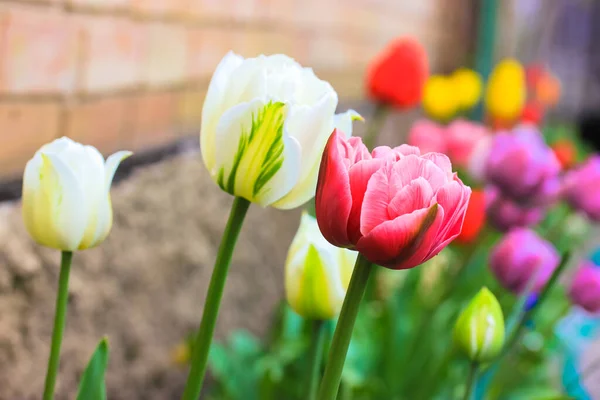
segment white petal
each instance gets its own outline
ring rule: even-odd
[[[334,127],[344,133],[347,138],[351,137],[353,133],[353,126],[352,122],[357,120],[364,121],[364,119],[359,113],[352,109],[340,114],[336,114],[334,118]]]
[[[131,151],[118,151],[107,158],[104,169],[105,173],[105,190],[107,193],[110,189],[116,171],[121,162],[133,154]]]

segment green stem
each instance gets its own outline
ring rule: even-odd
[[[363,142],[368,149],[372,149],[381,130],[383,126],[387,116],[389,109],[385,104],[379,103],[375,105],[375,109],[372,117],[367,127]]]
[[[417,399],[422,399],[424,400],[433,398],[432,394],[438,388],[439,384],[445,382],[446,373],[453,358],[454,354],[453,347],[449,346],[444,356],[432,374],[424,376],[424,382],[430,382],[427,384],[423,384],[419,385],[419,390],[414,398]]]
[[[555,270],[546,284],[542,289],[538,298],[537,304],[529,310],[523,313],[522,314],[515,329],[514,329],[506,342],[503,350],[499,357],[501,357],[512,349],[520,337],[525,327],[526,322],[534,318],[537,311],[548,296],[551,290],[567,266],[569,258],[569,253],[565,253],[559,265]]]
[[[60,359],[60,353],[62,340],[65,326],[66,312],[68,300],[68,293],[69,277],[73,254],[71,251],[63,251],[62,254],[57,297],[53,332],[47,372],[45,382],[43,400],[49,400],[53,399]]]
[[[310,367],[308,377],[308,386],[309,400],[315,400],[317,395],[318,385],[320,379],[324,345],[327,331],[327,325],[326,321],[320,320],[315,320],[313,323],[313,330],[310,357]]]
[[[349,286],[344,300],[331,345],[328,360],[320,387],[318,397],[319,400],[335,400],[340,382],[343,368],[357,314],[372,269],[372,264],[359,253],[356,261]]]
[[[465,393],[463,400],[470,400],[471,396],[471,394],[475,385],[477,372],[478,372],[478,363],[476,362],[472,362],[470,366],[468,375],[467,376],[466,386]]]
[[[223,234],[212,274],[204,307],[202,318],[196,340],[192,348],[192,358],[191,367],[182,398],[184,400],[197,400],[200,394],[207,365],[208,357],[221,300],[234,248],[242,226],[245,216],[250,205],[250,201],[236,196],[233,202],[228,221]]]

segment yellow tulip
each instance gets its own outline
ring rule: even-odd
[[[458,98],[459,108],[462,110],[468,110],[474,107],[480,100],[482,89],[482,80],[480,75],[476,72],[470,69],[464,68],[460,68],[455,71],[450,78],[454,81],[456,93]]]
[[[525,73],[523,67],[518,61],[511,59],[507,59],[498,63],[490,75],[486,90],[485,101],[486,111],[492,118],[504,121],[511,121],[516,119],[521,115],[526,99],[526,86]]]
[[[453,117],[459,109],[459,101],[453,80],[447,77],[439,75],[432,75],[425,84],[422,103],[424,110],[430,117],[440,121],[446,121]]]
[[[316,219],[305,212],[302,216],[299,229],[289,249],[285,267],[285,287],[287,300],[292,309],[305,318],[322,320],[334,318],[339,314],[352,273],[357,256],[357,252],[333,246],[321,234]]]

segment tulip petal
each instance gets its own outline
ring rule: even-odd
[[[377,226],[359,240],[356,246],[357,250],[373,263],[394,269],[404,269],[411,268],[423,262],[432,245],[442,219],[441,207],[435,204],[427,209],[416,210],[410,214],[404,214],[393,220],[387,221]]]
[[[32,237],[41,245],[67,251],[73,251],[77,248],[83,236],[87,222],[83,191],[77,178],[66,164],[54,154],[45,154],[40,152],[27,164],[24,177],[23,198],[23,213],[25,224]]]
[[[436,239],[436,243],[432,249],[430,258],[437,254],[460,234],[466,213],[471,193],[471,189],[463,185],[457,177],[456,180],[445,185],[436,193],[436,200],[444,210],[445,216],[440,230]]]
[[[366,236],[370,232],[378,226],[391,219],[388,213],[388,206],[391,199],[390,176],[392,164],[388,164],[379,168],[368,180],[366,190],[364,193],[364,198],[360,210],[360,232],[362,236]]]
[[[347,227],[352,205],[352,198],[348,170],[345,164],[345,160],[341,152],[344,148],[344,140],[342,134],[334,130],[326,145],[321,162],[315,199],[317,220],[323,236],[332,244],[339,247],[353,247],[349,239]]]
[[[286,105],[282,103],[273,103],[266,100],[257,99],[247,103],[243,103],[233,107],[224,114],[217,127],[216,150],[217,148],[215,168],[212,172],[221,188],[232,195],[243,197],[262,206],[266,206],[280,199],[291,190],[298,181],[300,170],[300,146],[295,138],[289,136],[284,127]]]
[[[419,177],[396,193],[388,205],[388,214],[390,219],[394,219],[399,216],[405,214],[409,214],[416,210],[430,207],[433,196],[433,192],[428,182],[424,178]]]
[[[337,114],[334,117],[334,128],[342,132],[348,138],[352,136],[353,132],[353,121],[364,121],[364,119],[359,113],[354,110],[350,109],[343,113]]]
[[[367,190],[368,183],[374,173],[383,166],[384,160],[380,159],[372,159],[368,160],[362,160],[351,166],[349,173],[350,185],[352,196],[352,206],[348,222],[348,235],[352,243],[356,243],[361,236],[360,226],[361,222],[361,211],[365,194]]]
[[[393,165],[393,172],[391,172],[391,184],[395,191],[409,184],[415,179],[422,177],[429,183],[434,193],[442,186],[448,182],[448,176],[441,168],[432,161],[421,156],[413,155],[407,155]]]

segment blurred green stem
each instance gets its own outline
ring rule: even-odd
[[[454,356],[454,350],[452,346],[450,346],[432,374],[426,376],[422,381],[428,384],[421,384],[417,393],[414,399],[419,400],[428,400],[433,398],[432,394],[435,394],[435,390],[438,388],[439,384],[445,382],[446,373]]]
[[[471,394],[475,385],[479,364],[476,362],[472,362],[470,366],[469,371],[467,377],[465,392],[465,396],[464,394],[463,400],[470,400],[471,398]]]
[[[73,252],[69,251],[62,251],[57,298],[53,332],[50,352],[43,396],[43,400],[51,400],[54,396],[54,392],[60,361],[60,353],[66,318],[66,312],[68,300],[68,291],[70,270],[72,262]]]
[[[388,106],[382,103],[377,103],[372,117],[367,127],[363,142],[368,149],[372,151],[372,146],[374,146],[376,142],[378,136],[383,127],[388,114],[389,110]]]
[[[235,197],[232,206],[227,224],[221,240],[209,286],[202,318],[195,343],[192,349],[192,358],[191,367],[182,398],[184,400],[197,400],[200,394],[206,370],[208,357],[225,284],[235,245],[248,209],[250,205],[249,201],[240,197]]]
[[[324,345],[327,331],[327,325],[326,321],[320,320],[313,320],[313,329],[311,341],[311,346],[309,363],[308,386],[308,400],[315,400],[317,395],[318,385],[320,378],[321,366],[322,362]]]
[[[352,334],[353,329],[363,295],[373,267],[372,263],[359,253],[342,307],[333,338],[326,367],[317,398],[320,400],[334,400],[337,394],[346,357]]]

